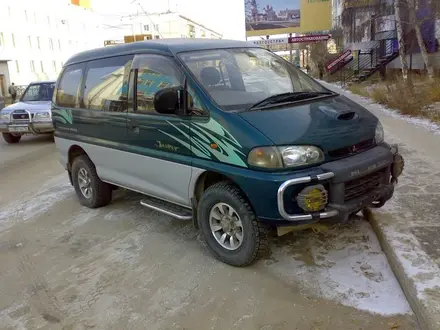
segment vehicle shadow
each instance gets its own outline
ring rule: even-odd
[[[53,139],[52,135],[48,134],[43,134],[45,135],[27,135],[23,136],[19,143],[13,144],[9,144],[6,142],[0,137],[0,146],[5,147],[5,146],[12,147],[20,147],[20,145],[28,145],[30,146],[35,145],[39,145],[44,144],[53,143]]]

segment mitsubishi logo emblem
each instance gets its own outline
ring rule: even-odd
[[[356,153],[357,151],[357,149],[355,145],[351,147],[351,153]]]

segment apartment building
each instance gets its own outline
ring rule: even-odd
[[[101,17],[89,9],[76,5],[79,1],[73,0],[0,0],[0,90],[3,95],[12,81],[17,85],[26,85],[32,81],[56,79],[62,68],[63,64],[71,55],[84,50],[103,46]]]
[[[219,39],[223,38],[221,34],[179,13],[173,12],[165,12],[167,13],[143,14],[138,14],[124,17],[115,25],[107,25],[112,32],[106,34],[112,39],[122,41],[125,36],[126,41],[132,36],[141,36],[145,39],[182,38],[198,38]]]

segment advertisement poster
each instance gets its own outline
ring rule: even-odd
[[[246,36],[262,36],[267,35],[324,31],[330,30],[331,26],[331,0],[245,0],[246,26]]]

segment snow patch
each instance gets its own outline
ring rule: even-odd
[[[412,311],[400,286],[392,271],[375,235],[371,227],[367,222],[360,221],[345,228],[336,228],[333,232],[317,235],[309,233],[308,242],[299,242],[300,248],[295,248],[292,254],[292,247],[287,244],[279,250],[274,250],[272,256],[275,261],[268,266],[278,275],[293,283],[299,284],[308,292],[356,308],[383,315],[406,314],[412,314]]]
[[[40,190],[28,193],[23,195],[18,198],[18,202],[12,202],[2,207],[0,211],[0,232],[8,229],[20,222],[27,221],[30,219],[35,219],[42,214],[46,212],[56,203],[62,200],[72,193],[72,188],[65,178],[65,175],[61,175],[48,180]]]

